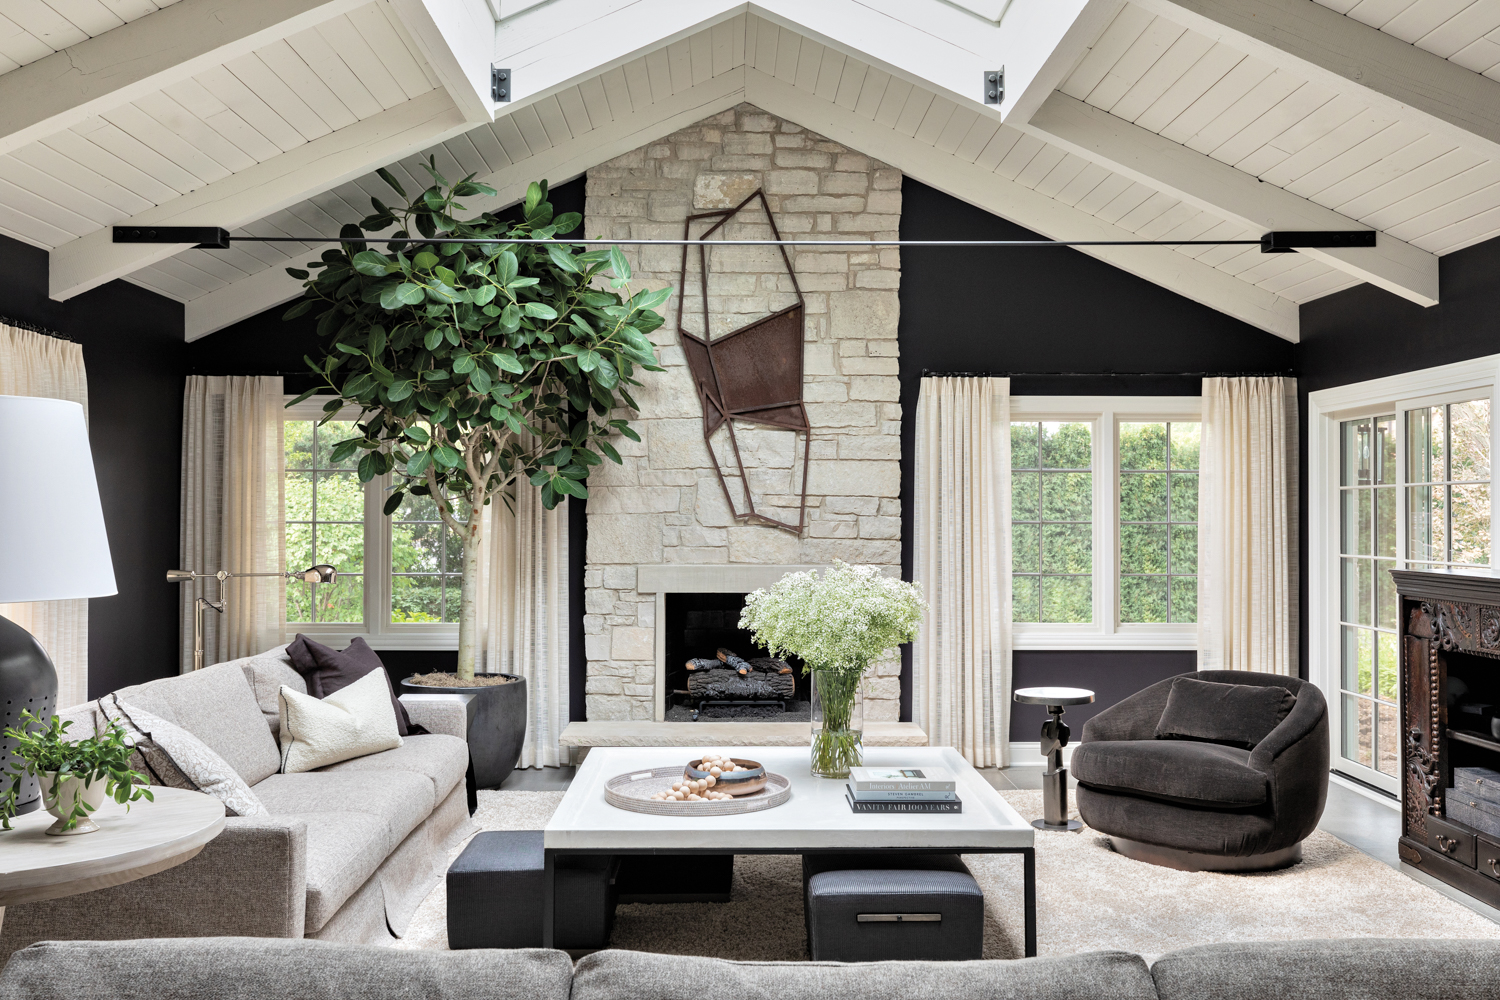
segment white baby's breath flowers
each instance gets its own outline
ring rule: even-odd
[[[775,656],[798,655],[811,668],[859,675],[889,650],[914,639],[926,607],[919,586],[882,574],[876,566],[853,566],[836,560],[832,568],[822,572],[789,573],[768,589],[759,589],[748,595],[738,627],[750,630],[756,642]]]

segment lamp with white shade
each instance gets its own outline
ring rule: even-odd
[[[42,397],[0,396],[0,604],[110,596],[117,591],[83,409],[78,403]],[[22,709],[45,719],[54,712],[58,688],[57,673],[47,653],[28,631],[0,616],[0,719],[0,730],[19,726]],[[40,805],[40,788],[35,778],[24,779],[16,806],[17,814],[31,811]],[[0,767],[9,763],[14,741],[0,737]]]

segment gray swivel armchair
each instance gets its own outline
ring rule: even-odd
[[[1301,843],[1315,828],[1326,804],[1330,751],[1326,701],[1315,685],[1292,677],[1242,671],[1205,671],[1157,682],[1088,720],[1071,761],[1079,814],[1090,827],[1109,836],[1116,851],[1131,858],[1185,870],[1259,870],[1295,864],[1301,857]]]

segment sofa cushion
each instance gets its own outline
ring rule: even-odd
[[[1267,776],[1249,766],[1250,751],[1209,743],[1160,740],[1104,741],[1079,744],[1072,756],[1069,769],[1080,783],[1098,789],[1211,808],[1234,809],[1262,806],[1267,798]]]
[[[393,851],[409,833],[430,815],[437,803],[432,783],[425,775],[390,771],[333,773],[319,771],[294,774],[274,774],[253,787],[272,816],[304,816],[318,813],[366,815],[380,822],[385,831],[383,842],[385,853]]]
[[[406,736],[401,747],[345,761],[325,767],[318,773],[351,773],[392,771],[423,775],[432,780],[435,800],[440,803],[453,788],[464,780],[468,765],[468,748],[465,740],[442,734]]]
[[[306,692],[322,700],[356,682],[372,672],[378,672],[385,678],[396,719],[399,736],[407,736],[411,731],[410,720],[378,655],[362,637],[355,636],[344,650],[340,651],[312,640],[299,632],[286,650],[292,667],[306,678]]]
[[[307,693],[306,681],[291,665],[283,653],[279,656],[263,655],[236,661],[244,672],[263,716],[274,737],[279,737],[279,691],[282,686],[287,686],[300,693]]]
[[[1251,750],[1285,719],[1296,702],[1296,698],[1288,688],[1269,685],[1251,685],[1204,681],[1188,676],[1174,678],[1155,733],[1156,739],[1203,741]]]
[[[403,951],[381,946],[261,938],[209,937],[108,941],[52,941],[35,944],[15,955],[0,976],[0,998],[7,1000],[61,1000],[82,997],[149,997],[158,1000],[184,1000],[213,997],[219,1000],[306,1000],[317,997],[378,998],[385,1000],[569,1000],[572,970],[568,955],[554,950]]]
[[[221,801],[228,815],[238,817],[265,816],[269,813],[257,796],[224,759],[187,731],[150,713],[120,701],[117,695],[108,695],[97,702],[106,717],[121,726],[135,750],[131,758],[132,770],[149,775],[150,784],[201,792]]]
[[[765,1000],[908,1000],[913,997],[978,998],[985,1000],[1033,1000],[1038,997],[1065,997],[1069,1000],[1157,1000],[1149,969],[1139,956],[1122,952],[1097,952],[1065,957],[989,961],[829,963],[789,962],[737,962],[701,957],[608,950],[587,955],[575,964],[571,1000]]]
[[[322,699],[284,687],[280,694],[281,707],[280,736],[282,773],[300,773],[346,760],[399,747],[402,742],[395,713],[391,708],[388,681],[383,671],[370,673]]]
[[[121,689],[116,692],[122,702],[138,707],[180,727],[195,736],[226,761],[251,786],[278,771],[280,764],[280,754],[243,670],[232,661],[191,672]]]

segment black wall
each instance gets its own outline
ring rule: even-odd
[[[1123,372],[1261,373],[1290,371],[1294,362],[1294,345],[1070,248],[935,248],[905,251],[902,256],[900,355],[904,524],[912,524],[916,406],[923,370],[1013,375],[1011,394],[1199,395],[1202,376],[1116,377]],[[1014,658],[1014,686],[1055,684],[1089,687],[1097,692],[1096,704],[1068,715],[1077,724],[1126,695],[1166,676],[1195,669],[1196,655],[1190,651],[1149,652],[1016,651]],[[904,181],[901,239],[1038,239],[1042,237],[909,178]],[[1043,713],[1018,708],[1012,715],[1011,740],[1035,740]],[[906,652],[902,682],[902,718],[910,718],[910,655]],[[910,577],[912,537],[908,531],[903,540],[903,572]],[[1054,373],[1085,373],[1090,377],[1057,377]]]
[[[119,594],[90,600],[89,689],[92,697],[123,686],[175,673],[178,669],[178,589],[164,580],[166,571],[177,566],[183,375],[183,312],[181,304],[119,280],[61,303],[48,299],[48,252],[0,235],[0,317],[38,326],[82,344],[88,379],[90,439]]]

